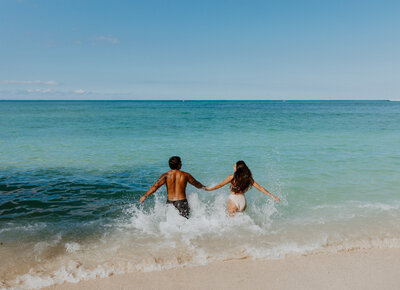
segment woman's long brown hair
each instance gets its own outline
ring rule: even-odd
[[[233,178],[231,182],[231,189],[232,191],[237,193],[241,192],[245,192],[252,187],[253,181],[252,174],[250,170],[247,166],[244,161],[240,160],[240,161],[236,162],[236,170],[234,174]]]

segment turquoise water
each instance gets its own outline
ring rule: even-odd
[[[52,284],[132,271],[148,271],[188,265],[206,264],[212,261],[246,257],[257,258],[280,258],[286,255],[376,247],[400,247],[400,102],[310,101],[214,101],[38,102],[0,102],[0,255],[0,287],[41,287]],[[234,163],[241,159],[245,160],[257,181],[282,199],[282,203],[276,204],[267,196],[253,189],[246,194],[248,205],[246,212],[231,219],[226,216],[225,209],[229,193],[228,186],[210,193],[189,187],[188,196],[192,209],[192,218],[186,221],[177,215],[175,210],[165,205],[166,195],[165,188],[161,189],[142,206],[138,199],[167,168],[170,155],[181,155],[184,169],[206,185],[215,185],[232,172]]]

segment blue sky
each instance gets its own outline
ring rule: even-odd
[[[387,99],[400,100],[400,1],[218,1],[173,1],[73,1],[1,0],[0,8],[0,99]]]

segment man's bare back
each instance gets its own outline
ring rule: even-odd
[[[147,197],[155,192],[162,186],[166,183],[167,189],[167,203],[173,204],[178,210],[181,215],[188,218],[190,209],[186,199],[186,187],[188,182],[197,188],[206,188],[188,173],[180,170],[182,164],[178,156],[171,157],[169,162],[171,170],[161,175],[157,182],[139,199],[142,203]]]

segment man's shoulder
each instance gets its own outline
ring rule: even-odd
[[[191,176],[191,174],[187,172],[180,170],[170,170],[161,175],[164,176],[164,175],[166,176],[174,174],[174,175],[178,174],[187,176]]]
[[[161,174],[160,178],[164,178],[168,176],[169,175],[169,171],[166,172],[162,174]]]
[[[190,173],[180,170],[179,169],[179,174],[180,174],[186,177],[190,177],[192,175]]]

